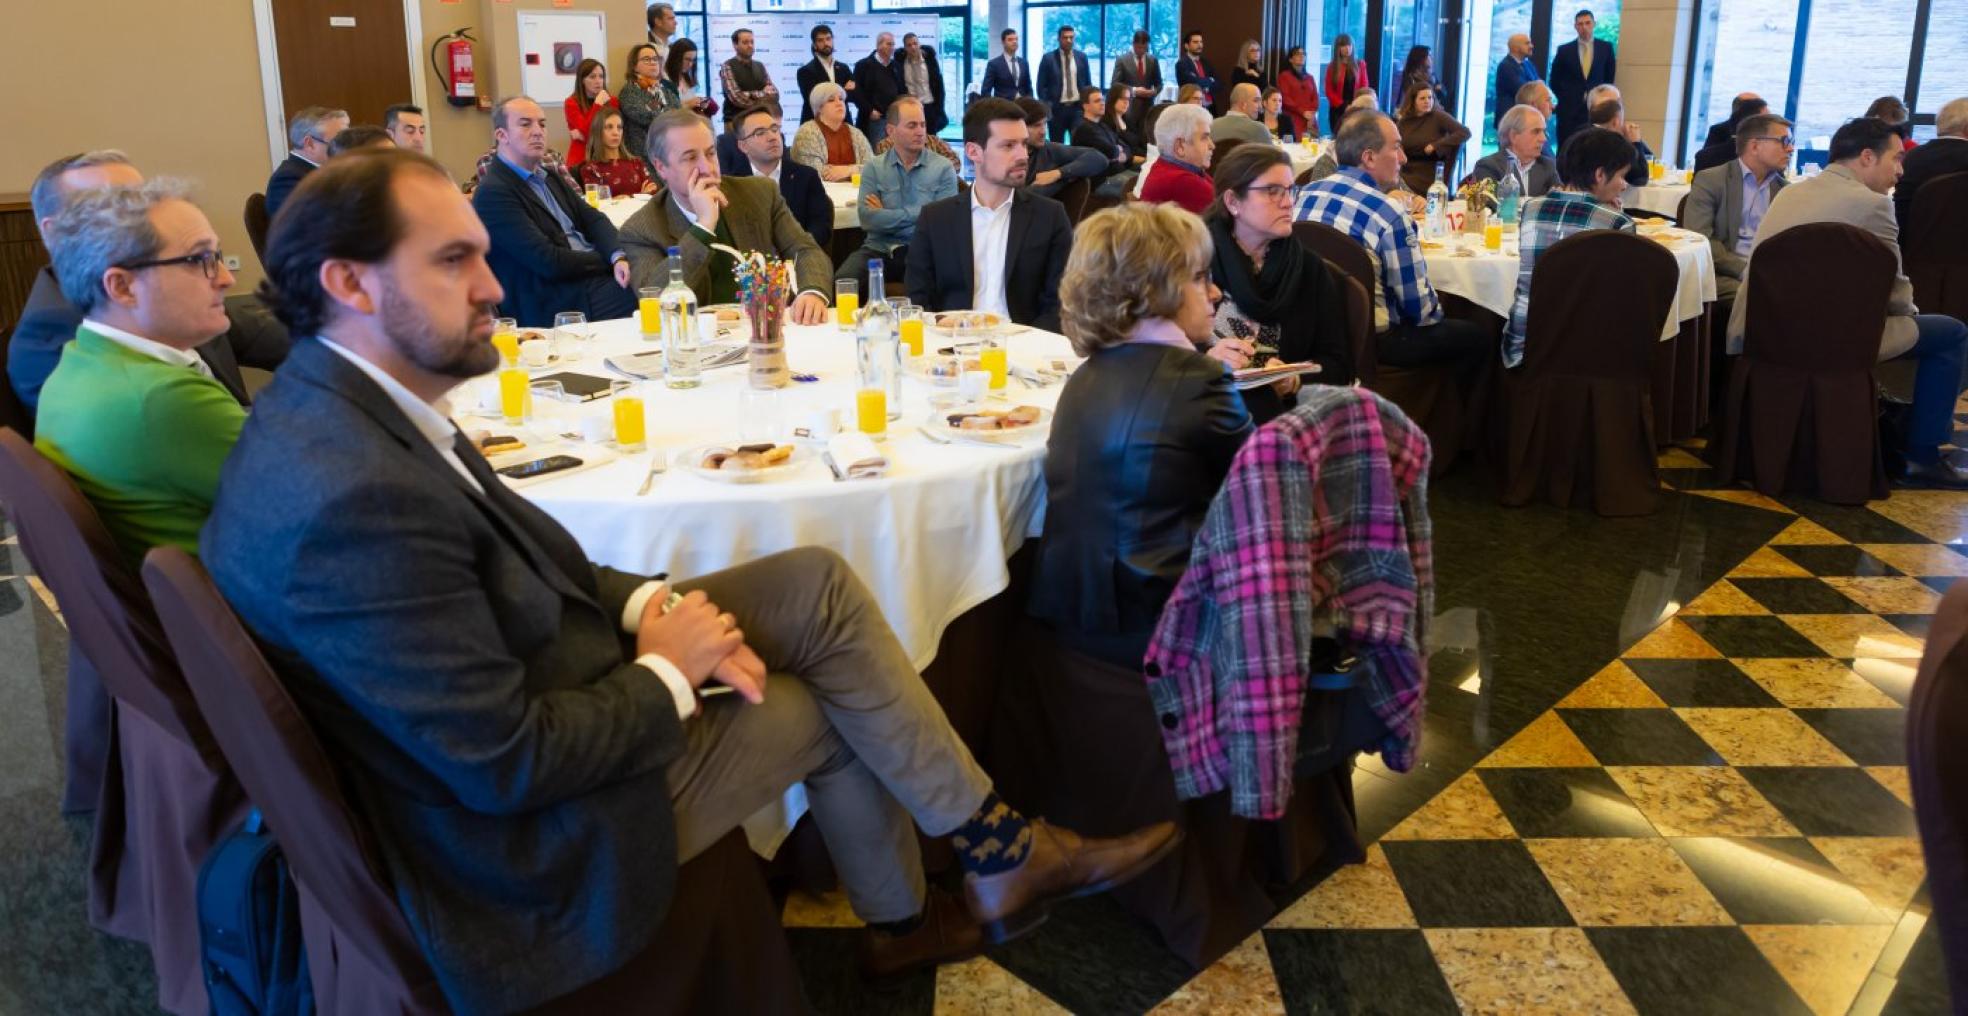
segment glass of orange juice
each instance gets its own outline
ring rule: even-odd
[[[530,375],[523,369],[509,366],[499,372],[498,377],[501,411],[505,423],[516,427],[526,422],[530,405]]]
[[[1486,249],[1493,251],[1501,250],[1503,229],[1501,219],[1492,214],[1486,221],[1484,227],[1484,245]]]
[[[885,439],[888,416],[885,390],[879,387],[857,389],[855,405],[857,429],[877,440]]]
[[[989,388],[993,391],[1000,391],[1006,388],[1008,380],[1008,363],[1007,352],[1002,339],[995,336],[986,336],[979,353],[980,366],[989,373]]]
[[[584,189],[584,196],[587,203],[592,207],[599,207],[601,198],[599,186],[591,183],[586,185]]]
[[[859,292],[858,281],[851,279],[842,279],[835,282],[837,322],[839,328],[849,330],[854,329],[856,322],[856,315],[859,308]]]
[[[496,318],[491,340],[496,349],[500,352],[503,364],[510,365],[517,363],[519,355],[518,323],[512,318]]]
[[[1659,180],[1663,177],[1665,168],[1663,163],[1656,161],[1650,161],[1648,165],[1649,179],[1655,181]]]
[[[661,341],[661,320],[660,287],[651,286],[638,288],[638,316],[640,332],[644,340],[650,342]]]
[[[908,356],[922,356],[924,351],[924,320],[922,308],[912,305],[906,305],[898,311],[900,340]]]
[[[618,449],[624,452],[640,452],[646,448],[646,403],[642,385],[634,382],[618,381],[610,384],[615,439]]]

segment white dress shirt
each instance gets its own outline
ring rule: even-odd
[[[464,480],[473,490],[483,495],[487,492],[466,467],[456,451],[455,442],[459,430],[449,417],[449,407],[445,400],[426,402],[394,378],[358,354],[323,337],[322,344],[342,357],[375,382],[434,449]],[[696,696],[688,680],[674,664],[658,654],[644,654],[635,661],[656,675],[671,694],[680,718],[688,718],[698,710]],[[632,636],[638,633],[643,609],[653,595],[667,592],[667,583],[652,580],[637,589],[628,599],[621,622],[623,630]]]
[[[973,276],[972,310],[993,312],[1008,322],[1010,317],[1006,302],[1006,274],[1008,259],[1009,221],[1015,196],[1008,194],[999,207],[994,210],[980,203],[978,187],[971,188]]]
[[[177,348],[104,324],[97,320],[85,318],[81,325],[117,344],[147,357],[173,365],[190,368],[209,378],[214,376],[208,364],[195,353]]]
[[[754,175],[762,178],[769,179],[776,185],[781,185],[781,168],[785,162],[783,158],[775,164],[770,172],[763,170],[757,163],[748,161]]]

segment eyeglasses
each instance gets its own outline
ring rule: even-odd
[[[740,136],[740,141],[751,140],[756,140],[770,135],[783,133],[782,123],[773,122],[750,131]]]
[[[638,57],[635,62],[639,65],[645,62],[652,63],[658,63],[659,61],[655,55],[646,53]]]
[[[177,265],[197,265],[202,271],[208,281],[217,281],[220,269],[224,261],[224,256],[221,250],[215,249],[176,257],[123,263],[115,266],[132,271],[150,268]]]
[[[1770,141],[1779,143],[1784,148],[1788,149],[1795,147],[1795,141],[1794,136],[1786,134],[1782,136],[1766,136],[1749,139],[1751,142],[1758,141]]]
[[[1290,185],[1273,185],[1252,186],[1243,189],[1243,194],[1264,197],[1276,202],[1290,197],[1292,190]]]

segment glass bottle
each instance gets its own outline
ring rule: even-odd
[[[1449,199],[1448,189],[1444,180],[1446,166],[1437,165],[1436,178],[1427,191],[1426,200],[1426,237],[1437,242],[1445,241],[1448,234],[1446,215],[1446,205]]]
[[[864,420],[862,430],[868,430],[868,417],[872,415],[872,402],[879,391],[884,419],[898,419],[900,415],[899,324],[893,304],[886,298],[884,262],[880,259],[870,259],[868,263],[870,288],[868,301],[860,313],[856,334],[857,392],[857,410]]]
[[[683,281],[683,267],[679,248],[670,246],[666,263],[670,279],[659,295],[661,325],[663,337],[666,385],[671,388],[696,388],[700,383],[700,338],[697,334],[695,295]]]

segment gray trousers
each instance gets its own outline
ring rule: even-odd
[[[687,749],[667,770],[682,862],[698,854],[798,781],[805,781],[814,817],[857,915],[867,922],[900,921],[921,912],[926,887],[912,821],[933,837],[949,833],[976,812],[992,786],[921,680],[866,588],[836,553],[805,547],[676,585],[680,592],[700,590],[731,615],[770,672],[764,702],[754,707],[735,694],[712,697],[686,725]]]

